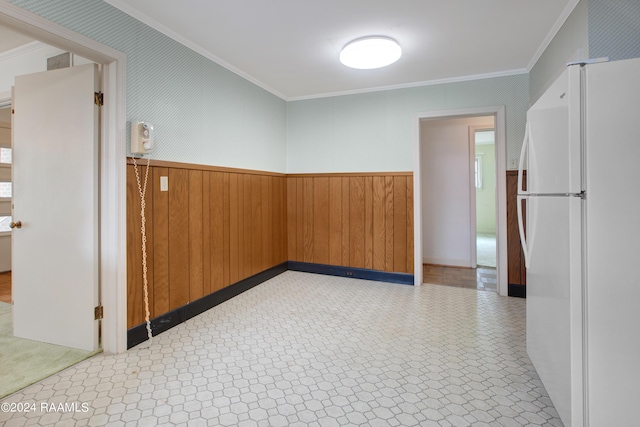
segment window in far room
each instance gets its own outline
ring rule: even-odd
[[[11,178],[12,150],[10,147],[0,146],[0,233],[10,232],[11,214],[12,183]]]
[[[482,154],[476,154],[475,159],[475,185],[476,189],[478,189],[482,188]]]
[[[0,198],[11,198],[12,196],[12,183],[10,182],[0,182]]]
[[[12,162],[12,149],[7,147],[0,147],[0,164],[9,164],[9,166]]]

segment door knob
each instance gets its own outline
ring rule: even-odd
[[[11,222],[10,224],[10,228],[12,229],[16,228],[20,229],[22,226],[22,222],[20,221],[16,221],[18,222]]]

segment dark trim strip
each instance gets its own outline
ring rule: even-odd
[[[287,271],[287,262],[283,263],[208,295],[162,315],[151,320],[151,326],[153,337],[208,310],[276,276]],[[144,323],[127,330],[127,349],[133,347],[147,340],[147,335],[146,324]]]
[[[526,285],[516,284],[508,284],[508,296],[526,298]]]
[[[180,324],[282,273],[288,270],[370,280],[402,284],[413,285],[415,276],[405,273],[395,273],[364,269],[291,261],[287,261],[211,294],[150,320],[153,337]],[[146,324],[144,323],[127,330],[127,349],[131,348],[147,340]]]
[[[402,273],[386,272],[375,270],[346,267],[293,261],[288,261],[288,270],[312,273],[344,277],[363,279],[410,285],[414,285],[414,276],[407,273]]]

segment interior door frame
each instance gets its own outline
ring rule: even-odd
[[[414,182],[414,285],[421,285],[423,275],[422,268],[423,263],[422,250],[422,218],[421,159],[421,147],[420,122],[425,119],[441,119],[483,116],[494,116],[495,133],[496,185],[496,218],[497,222],[496,233],[497,267],[496,265],[498,294],[502,296],[508,296],[507,242],[506,195],[506,117],[504,105],[447,110],[417,113],[414,117],[414,148],[415,158],[413,174]]]
[[[126,171],[126,58],[125,54],[16,6],[4,0],[0,0],[2,7],[0,11],[0,24],[47,44],[73,53],[102,65],[102,85],[105,96],[101,113],[100,182],[100,218],[99,222],[100,244],[100,299],[104,309],[104,317],[102,321],[102,350],[111,353],[120,353],[126,351]]]
[[[486,126],[476,125],[469,125],[470,163],[470,181],[471,219],[471,228],[472,232],[470,237],[472,241],[471,248],[472,246],[472,267],[477,269],[477,190],[475,186],[475,160],[477,155],[476,152],[475,136],[476,132],[489,131],[494,131],[495,136],[495,122],[494,127],[488,128]],[[491,172],[495,180],[497,163],[497,152],[495,149],[495,140],[494,142],[494,168]],[[497,213],[497,185],[494,189],[496,200],[496,215]],[[497,219],[494,215],[494,224],[497,231]],[[482,178],[484,181],[484,169],[482,172]]]
[[[468,150],[469,156],[468,162],[469,172],[469,209],[470,233],[469,237],[470,241],[470,260],[471,268],[477,268],[477,240],[476,236],[477,232],[477,208],[475,178],[475,131],[473,130],[473,125],[469,125],[468,130]]]

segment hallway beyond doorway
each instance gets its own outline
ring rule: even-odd
[[[428,264],[423,264],[423,283],[436,284],[473,289],[497,292],[497,277],[495,268],[478,266],[478,268],[452,267]]]
[[[506,188],[506,133],[505,110],[504,106],[445,110],[418,114],[418,137],[416,141],[417,161],[414,169],[415,193],[414,216],[421,221],[416,220],[415,234],[416,262],[416,279],[423,272],[420,266],[424,263],[472,267],[476,265],[476,230],[496,232],[496,260],[497,294],[504,296],[508,295],[507,273]],[[456,190],[455,186],[438,182],[438,188],[446,187],[448,191],[458,193],[463,196],[468,188],[468,198],[459,202],[455,207],[450,203],[444,203],[442,196],[429,194],[429,185],[434,182],[434,177],[425,178],[427,171],[433,171],[432,165],[425,165],[424,159],[446,158],[430,152],[430,141],[439,141],[439,136],[430,134],[430,124],[435,123],[432,130],[437,133],[439,124],[449,121],[457,123],[461,120],[473,118],[478,120],[485,117],[493,117],[493,123],[474,123],[465,120],[463,126],[455,140],[466,147],[461,148],[456,144],[448,149],[460,148],[459,152],[466,152],[468,171],[463,166],[464,161],[460,160],[460,170],[463,177],[461,189]],[[475,139],[470,138],[479,127],[483,129],[494,129],[494,144],[493,155],[495,162],[493,167],[487,167],[495,170],[495,184],[482,182],[482,187],[488,190],[493,186],[495,190],[495,230],[483,227],[478,228],[473,208],[477,189],[473,179],[478,159],[468,153],[475,153]],[[456,227],[445,230],[432,224],[438,221],[428,209],[432,205],[446,206],[445,213],[454,211],[463,213],[469,211],[468,221],[463,221]],[[435,181],[442,177],[449,177],[452,173],[453,164],[447,170],[436,173]],[[433,203],[425,203],[428,198]],[[455,247],[452,242],[455,236]],[[440,164],[435,164],[436,170]],[[467,141],[466,145],[461,143]]]

